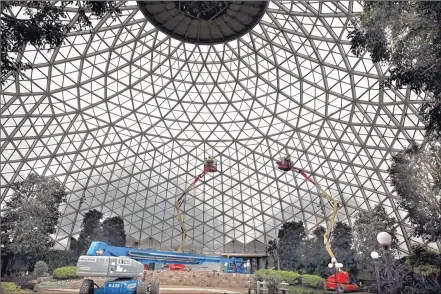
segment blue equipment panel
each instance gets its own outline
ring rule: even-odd
[[[94,294],[124,294],[135,293],[137,286],[140,281],[136,279],[131,279],[133,280],[120,280],[108,281],[100,288],[95,288],[94,290]]]

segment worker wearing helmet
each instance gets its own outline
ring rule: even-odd
[[[290,167],[291,167],[291,158],[289,154],[285,157],[284,161],[285,165],[285,166]]]
[[[208,165],[212,165],[214,163],[214,159],[210,156],[206,159],[205,164]]]

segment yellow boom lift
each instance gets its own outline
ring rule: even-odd
[[[209,157],[204,161],[204,169],[202,173],[195,177],[191,184],[185,189],[179,198],[175,201],[175,207],[177,214],[178,221],[180,225],[182,235],[182,239],[177,251],[177,252],[183,253],[184,246],[187,236],[187,230],[183,220],[182,209],[181,211],[182,205],[185,201],[185,196],[193,189],[197,182],[205,176],[205,174],[212,172],[217,172],[217,166],[216,162],[213,158]]]
[[[339,204],[335,198],[334,198],[322,188],[319,184],[314,182],[304,171],[298,168],[294,167],[289,155],[277,161],[278,169],[285,171],[294,171],[300,173],[306,180],[314,185],[322,196],[329,201],[332,207],[332,212],[329,219],[329,223],[326,231],[324,235],[324,244],[327,251],[329,255],[335,266],[337,264],[337,260],[332,250],[330,242],[334,228],[335,222],[335,218],[338,212]],[[340,267],[338,269],[339,272],[332,275],[326,280],[326,286],[327,290],[337,290],[338,293],[341,293],[353,291],[357,291],[358,288],[357,285],[351,284],[349,282],[349,273],[342,271]]]

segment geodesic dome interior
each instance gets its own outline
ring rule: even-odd
[[[96,208],[108,216],[123,215],[129,238],[135,242],[152,242],[162,249],[176,249],[181,237],[174,206],[175,199],[202,169],[204,159],[211,154],[218,162],[220,173],[208,174],[185,199],[185,222],[189,232],[186,248],[223,252],[233,241],[251,251],[262,251],[284,221],[302,220],[309,232],[319,225],[325,226],[332,207],[317,192],[314,186],[295,174],[277,170],[275,160],[289,153],[293,161],[338,200],[342,206],[336,220],[352,224],[357,213],[382,204],[397,220],[401,251],[405,252],[412,241],[405,213],[399,209],[389,182],[387,170],[391,154],[406,147],[409,139],[423,140],[423,124],[419,121],[418,109],[424,98],[408,90],[382,89],[380,83],[388,69],[372,62],[367,54],[360,58],[351,54],[347,37],[350,20],[362,7],[354,1],[270,1],[263,17],[253,29],[239,38],[222,44],[196,45],[168,36],[148,22],[135,1],[120,1],[121,15],[113,17],[108,14],[94,21],[92,30],[71,32],[62,46],[50,52],[29,47],[17,58],[33,63],[34,68],[24,72],[23,76],[10,76],[1,89],[1,189],[2,203],[11,193],[10,186],[31,172],[54,176],[64,183],[69,194],[55,238],[59,247],[69,246],[69,237],[78,235],[84,212]],[[68,22],[75,17],[76,11],[73,7],[68,14]]]

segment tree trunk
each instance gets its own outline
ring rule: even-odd
[[[4,266],[2,263],[2,276],[9,276],[12,274],[11,270],[15,260],[14,256],[8,255],[6,258]]]
[[[9,260],[9,256],[5,256],[1,258],[1,277],[4,277],[6,272]]]

